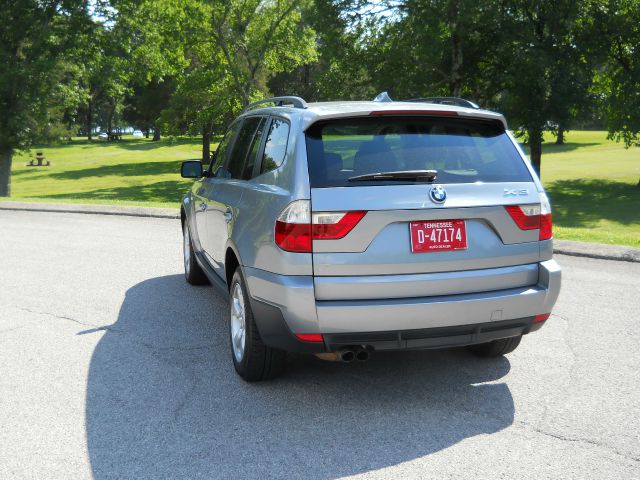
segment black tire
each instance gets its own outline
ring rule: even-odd
[[[185,278],[188,283],[192,285],[203,285],[208,283],[208,280],[203,270],[197,262],[195,255],[188,225],[186,219],[183,225],[183,249]]]
[[[230,309],[229,334],[231,354],[235,370],[245,381],[252,382],[272,379],[282,374],[285,366],[286,355],[284,351],[272,348],[263,343],[254,319],[245,282],[239,267],[235,271],[230,288],[230,297],[229,301]],[[244,312],[244,350],[241,360],[237,358],[234,348],[233,333],[234,290],[237,286],[241,289]]]
[[[468,349],[478,356],[485,358],[494,358],[502,356],[512,352],[517,348],[521,341],[522,335],[518,336],[495,340],[491,342],[473,345],[469,346]]]

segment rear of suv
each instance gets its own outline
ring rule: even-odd
[[[254,103],[231,125],[206,171],[199,162],[183,162],[182,176],[197,178],[182,204],[185,275],[190,284],[210,282],[230,296],[229,330],[233,362],[237,372],[248,381],[272,378],[283,370],[286,351],[315,354],[322,358],[346,361],[365,360],[375,351],[467,346],[480,357],[495,357],[515,350],[523,335],[539,329],[548,318],[560,290],[560,268],[552,258],[552,223],[549,203],[540,182],[507,127],[504,117],[461,99],[424,99],[416,101],[333,102],[309,104],[297,97],[278,97]]]

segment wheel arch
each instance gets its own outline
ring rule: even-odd
[[[242,267],[240,256],[235,245],[231,243],[228,243],[225,253],[224,267],[225,273],[225,278],[227,286],[227,290],[231,289],[230,288],[231,284],[235,271],[238,267]]]

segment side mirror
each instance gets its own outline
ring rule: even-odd
[[[182,162],[181,169],[181,176],[184,178],[199,178],[203,176],[203,172],[202,163],[199,161],[186,161]]]

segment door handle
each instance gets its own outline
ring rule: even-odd
[[[206,202],[205,204],[204,202],[199,205],[199,210],[201,211],[205,211],[207,207]]]
[[[223,215],[227,223],[231,222],[233,218],[233,213],[231,209],[229,208],[227,208],[227,209]]]

